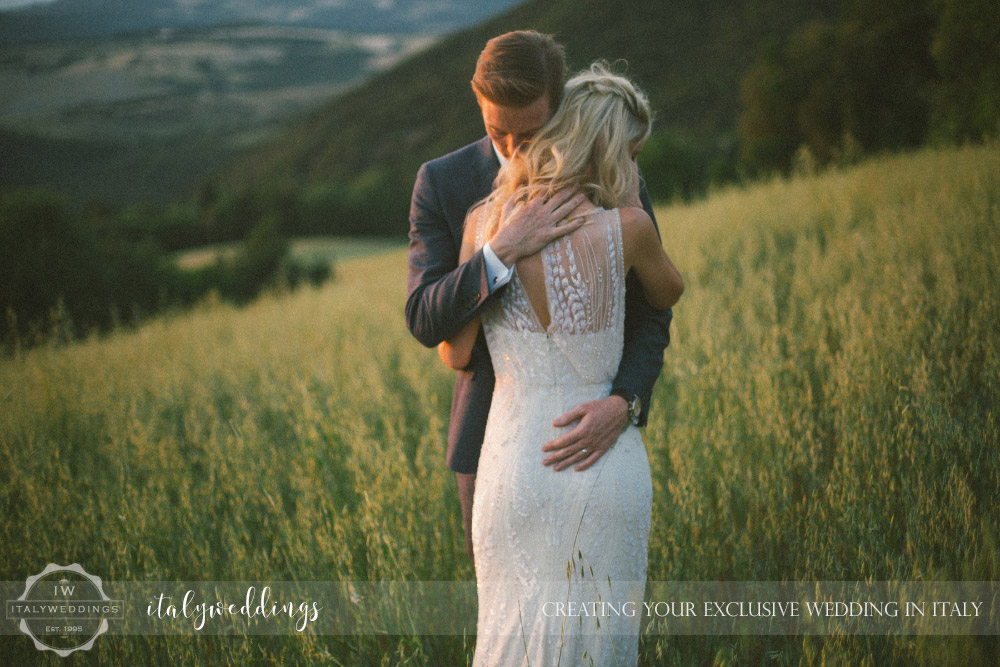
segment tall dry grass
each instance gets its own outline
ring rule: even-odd
[[[1000,464],[997,453],[1000,382],[997,231],[1000,227],[1000,149],[992,147],[934,150],[870,161],[856,168],[716,193],[704,202],[659,210],[664,243],[687,280],[645,438],[652,463],[655,496],[649,575],[651,580],[1000,580]],[[339,263],[337,281],[320,289],[264,299],[241,311],[217,302],[128,331],[67,346],[35,349],[0,362],[0,580],[20,581],[52,562],[78,562],[109,580],[470,580],[454,483],[443,462],[452,375],[412,339],[403,325],[405,251]],[[474,637],[100,637],[87,659],[100,664],[236,664],[277,662],[343,664],[466,664]],[[673,637],[650,635],[641,643],[642,664],[924,664],[985,662],[998,645],[992,637]],[[46,661],[25,636],[3,636],[0,645],[11,661]]]

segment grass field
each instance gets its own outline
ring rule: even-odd
[[[405,242],[378,238],[361,238],[322,236],[296,238],[292,240],[289,250],[292,259],[308,264],[321,261],[333,264],[340,261],[366,256],[405,246]],[[238,250],[241,244],[237,242],[212,245],[192,250],[177,252],[174,257],[178,267],[185,269],[195,269],[209,265],[221,258],[231,258]]]
[[[703,202],[662,208],[658,216],[666,246],[686,279],[687,291],[675,310],[673,337],[645,436],[653,473],[654,503],[649,568],[650,580],[1000,580],[1000,424],[1000,306],[995,294],[1000,277],[1000,148],[994,145],[883,158],[846,171],[719,192]],[[111,581],[469,580],[474,574],[464,554],[456,489],[443,461],[452,375],[404,329],[405,249],[338,262],[336,280],[322,288],[262,299],[244,310],[214,303],[109,336],[64,347],[36,349],[0,363],[0,580],[21,581],[50,562],[77,563]],[[474,637],[106,637],[85,658],[96,664],[467,664]],[[884,665],[995,664],[997,637],[846,637],[644,637],[640,664]],[[9,664],[58,663],[22,636],[0,636],[0,652]]]

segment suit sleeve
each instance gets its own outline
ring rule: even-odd
[[[639,425],[643,426],[647,423],[653,387],[662,369],[664,352],[669,343],[669,328],[672,318],[672,309],[659,310],[652,308],[645,299],[641,284],[632,271],[626,278],[626,304],[624,344],[622,359],[612,388],[639,396],[642,408]],[[641,180],[640,195],[644,210],[650,215],[659,234],[658,228],[645,184]]]
[[[464,325],[474,318],[489,295],[485,260],[480,249],[467,262],[458,265],[461,240],[460,220],[455,231],[449,223],[448,213],[441,202],[438,180],[445,180],[426,163],[419,170],[411,199],[408,261],[409,268],[405,311],[408,328],[417,340],[427,347],[433,347],[458,333]],[[458,206],[452,215],[459,215]],[[464,209],[459,213],[464,217]]]

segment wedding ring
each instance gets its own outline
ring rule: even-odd
[[[581,452],[586,455],[589,454],[588,449],[586,448],[581,448]]]

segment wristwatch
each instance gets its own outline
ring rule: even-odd
[[[628,416],[632,424],[638,426],[641,414],[641,401],[638,395],[634,394],[622,389],[616,389],[610,393],[614,396],[619,396],[626,400],[628,407]]]

